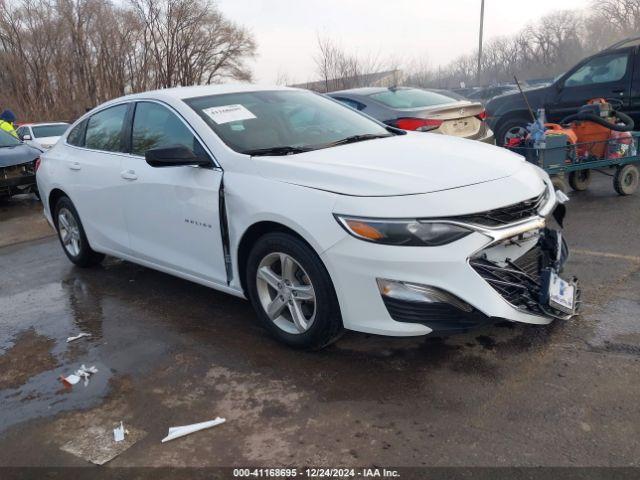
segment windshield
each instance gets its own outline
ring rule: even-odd
[[[33,134],[35,138],[48,137],[55,137],[60,136],[64,134],[69,125],[70,124],[64,124],[33,126],[31,127]]]
[[[17,138],[1,129],[0,132],[0,148],[5,147],[11,147],[16,146],[21,144],[21,143]]]
[[[184,100],[188,105],[195,110],[225,143],[237,152],[249,154],[257,154],[261,151],[265,154],[282,155],[328,147],[350,138],[356,141],[391,135],[384,127],[347,107],[317,94],[305,91],[260,91],[215,95]]]
[[[398,109],[422,108],[457,102],[459,100],[443,93],[418,89],[411,89],[406,88],[402,89],[390,89],[369,95],[371,98],[387,106]]]

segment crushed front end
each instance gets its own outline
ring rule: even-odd
[[[22,164],[0,167],[0,197],[16,195],[16,194],[25,193],[37,192],[36,179],[36,164],[37,160],[33,160]]]
[[[547,219],[553,215],[561,226],[564,215],[564,205],[553,206],[543,211],[544,200],[540,198],[529,201],[538,214],[534,217],[501,226],[495,222],[497,215],[489,215],[480,229],[495,240],[470,257],[469,264],[508,304],[525,313],[565,320],[570,318],[577,313],[580,303],[580,292],[577,279],[563,280],[560,276],[569,255],[568,247],[561,231],[552,229],[547,226]]]

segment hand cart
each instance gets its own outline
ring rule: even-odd
[[[568,183],[574,190],[581,191],[588,189],[593,171],[613,177],[613,187],[618,194],[624,196],[633,194],[638,188],[640,184],[640,172],[638,168],[640,161],[640,132],[634,132],[631,136],[623,140],[619,139],[612,139],[604,141],[572,143],[570,138],[560,133],[547,135],[544,144],[535,148],[530,141],[523,142],[525,146],[511,146],[505,147],[525,157],[526,160],[538,166],[547,172],[551,177],[555,187],[565,192],[568,190],[565,179],[565,173],[568,177]]]

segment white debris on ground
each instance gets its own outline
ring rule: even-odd
[[[88,368],[83,364],[82,364],[80,369],[75,372],[75,375],[84,378],[84,387],[88,386],[89,382],[89,377],[94,374],[98,373],[98,369],[94,366],[88,367]]]
[[[98,373],[98,370],[95,366],[87,367],[83,364],[82,364],[79,370],[78,369],[75,373],[65,377],[61,375],[60,379],[64,384],[68,386],[72,386],[78,383],[82,379],[84,379],[84,387],[88,386],[89,382],[89,377],[94,374]]]
[[[137,442],[146,436],[146,432],[129,426],[124,430],[125,434],[125,438],[121,441],[114,441],[114,430],[112,426],[92,426],[73,432],[73,438],[65,444],[61,446],[61,450],[98,465],[105,464],[128,449]]]
[[[73,336],[67,338],[66,342],[68,343],[79,339],[85,337],[90,337],[91,335],[90,333],[82,332],[77,335]]]
[[[114,442],[119,442],[124,441],[125,437],[125,435],[127,432],[124,427],[123,422],[121,421],[119,426],[113,430],[114,438]]]
[[[60,378],[63,383],[68,386],[72,386],[79,382],[80,381],[80,377],[74,374],[70,375],[66,377],[62,376]]]
[[[182,426],[174,427],[169,428],[168,435],[161,441],[164,443],[175,439],[201,430],[210,428],[224,423],[226,419],[218,417],[216,419],[195,424]]]

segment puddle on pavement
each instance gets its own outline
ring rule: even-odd
[[[2,355],[0,355],[0,390],[10,389],[14,389],[26,383],[28,379],[41,372],[56,367],[58,363],[55,357],[51,354],[51,350],[55,342],[51,339],[36,333],[34,329],[30,329],[21,333],[17,338],[13,346]]]
[[[128,320],[143,316],[139,305],[123,305],[111,296],[99,292],[96,282],[101,272],[86,273],[71,268],[61,282],[54,282],[0,297],[3,314],[0,318],[0,403],[3,407],[0,417],[0,432],[15,424],[38,417],[54,415],[63,411],[87,409],[99,404],[111,389],[110,380],[123,373],[140,373],[156,365],[155,359],[162,357],[168,348],[152,334],[147,336],[143,325]],[[70,375],[82,365],[98,367],[98,373],[91,376],[89,383],[85,388],[83,380],[72,387],[65,387],[58,377]],[[82,331],[92,335],[67,344],[66,339]]]

